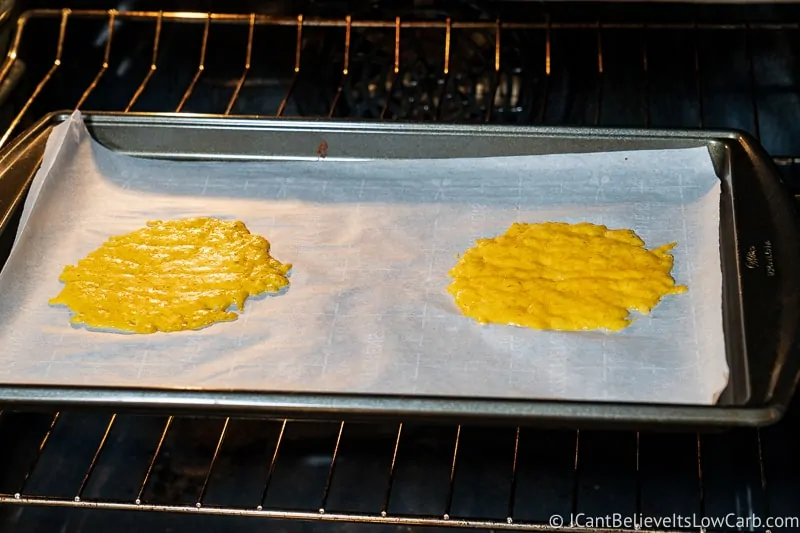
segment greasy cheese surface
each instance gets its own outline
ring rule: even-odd
[[[66,284],[58,296],[50,300],[50,304],[67,306],[74,313],[70,322],[95,328],[137,333],[169,332],[198,329],[219,322],[237,320],[238,314],[230,309],[233,304],[241,312],[247,297],[280,290],[290,283],[286,276],[292,265],[281,263],[269,255],[270,243],[263,237],[251,234],[243,222],[222,220],[204,217],[171,221],[150,221],[145,228],[120,236],[114,236],[75,265],[66,266],[59,279]]]
[[[475,246],[467,251],[449,273],[453,280],[448,290],[463,313],[481,323],[495,323],[547,330],[575,331],[596,329],[618,331],[630,325],[629,309],[647,315],[663,296],[685,292],[686,286],[676,286],[670,274],[674,260],[670,253],[676,242],[651,250],[645,249],[644,243],[633,231],[624,229],[611,230],[604,226],[587,223],[573,224],[550,222],[540,224],[513,224],[506,233],[495,238],[478,240]]]

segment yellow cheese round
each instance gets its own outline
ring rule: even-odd
[[[648,251],[643,242],[633,231],[625,229],[610,230],[605,226],[588,223],[568,224],[557,221],[538,224],[514,223],[505,233],[495,238],[481,239],[463,255],[449,273],[453,280],[448,289],[462,313],[481,323],[495,323],[544,330],[576,331],[585,330],[619,331],[631,324],[630,311],[649,314],[663,296],[686,292],[688,287],[676,285],[670,274],[673,264],[672,250],[677,243],[668,244]]]
[[[67,306],[73,313],[70,322],[96,329],[138,333],[170,332],[199,329],[219,322],[236,320],[239,316],[231,307],[243,312],[245,300],[251,296],[276,292],[289,285],[288,275],[291,265],[282,263],[270,256],[270,243],[261,236],[251,234],[243,222],[204,217],[169,221],[149,221],[145,228],[120,236],[113,236],[75,265],[66,266],[59,279],[66,284],[59,295],[50,300],[50,304]]]

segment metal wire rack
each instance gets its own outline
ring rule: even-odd
[[[573,517],[595,529],[622,530],[800,530],[793,495],[800,489],[800,466],[792,452],[800,441],[789,429],[798,422],[793,408],[784,423],[772,428],[706,435],[543,430],[535,428],[364,424],[71,412],[41,413],[0,412],[0,507],[61,507],[96,513],[103,510],[158,511],[194,515],[493,529],[558,530],[550,516]],[[677,115],[681,126],[719,126],[718,115],[748,117],[734,124],[760,137],[791,180],[800,152],[800,136],[764,120],[764,109],[774,119],[774,99],[784,103],[800,94],[794,80],[763,81],[755,45],[777,33],[800,31],[800,24],[690,23],[657,24],[544,22],[372,20],[155,12],[77,11],[67,9],[27,11],[20,19],[0,74],[0,99],[15,104],[0,142],[1,146],[45,111],[61,108],[204,112],[274,116],[297,114],[342,117],[547,123],[666,125]],[[714,81],[718,59],[708,58],[708,45],[735,35],[740,50],[735,95]],[[663,85],[679,75],[667,68],[680,53],[684,64],[681,109],[663,110]],[[176,59],[166,33],[195,27],[196,57]],[[277,78],[265,75],[261,67],[276,55],[263,31],[284,42],[282,72]],[[564,52],[565,38],[591,47],[579,64]],[[636,82],[618,85],[620,55],[624,55]],[[564,102],[564,73],[581,78],[571,84],[573,106]],[[319,60],[314,50],[329,49],[336,55]],[[636,104],[631,104],[629,88],[636,85]],[[142,69],[133,68],[134,58],[145,58]],[[241,47],[238,67],[230,50]],[[87,33],[85,21],[94,22],[95,33]],[[211,41],[219,31],[225,36],[223,43]],[[231,27],[240,38],[229,41]]]
[[[702,525],[705,530],[796,530],[799,526],[790,492],[798,487],[797,464],[786,472],[780,449],[792,447],[785,432],[745,432],[734,435],[705,435],[544,431],[525,428],[479,428],[467,426],[373,425],[278,420],[202,419],[114,414],[58,413],[38,416],[6,446],[20,446],[24,462],[7,465],[9,471],[1,480],[0,504],[145,511],[324,521],[528,530],[557,529],[550,516],[574,517],[578,524],[613,530],[655,529],[686,530]],[[672,502],[662,499],[666,490],[676,491]],[[30,415],[6,413],[11,419]]]
[[[594,77],[590,113],[579,122],[599,124],[603,122],[608,62],[604,57],[607,32],[620,31],[636,45],[633,54],[639,71],[631,83],[641,90],[641,101],[632,102],[636,117],[625,121],[647,126],[653,125],[651,96],[658,85],[652,78],[654,56],[651,50],[657,40],[671,32],[688,41],[694,75],[694,126],[707,127],[708,98],[724,96],[705,87],[702,70],[712,68],[703,64],[703,43],[712,36],[725,39],[731,34],[741,41],[743,57],[744,71],[739,82],[748,86],[742,92],[748,99],[749,124],[735,124],[759,136],[761,127],[759,116],[759,78],[753,56],[754,36],[774,32],[792,32],[800,30],[799,23],[637,23],[569,22],[433,21],[404,21],[398,17],[391,21],[336,19],[291,18],[256,15],[186,13],[49,10],[27,11],[19,20],[16,33],[0,73],[0,80],[9,81],[21,60],[21,45],[27,27],[40,20],[58,21],[57,36],[47,70],[35,85],[0,140],[4,145],[30,112],[33,105],[59,72],[69,66],[64,50],[72,25],[88,19],[105,21],[103,53],[96,74],[80,96],[69,107],[84,108],[104,77],[108,77],[116,29],[125,22],[150,24],[152,35],[149,67],[122,109],[133,111],[164,61],[163,34],[166,26],[191,25],[202,28],[199,38],[199,56],[193,76],[172,110],[163,105],[161,110],[183,111],[208,69],[207,58],[210,35],[221,26],[239,26],[247,40],[241,51],[241,73],[234,81],[230,96],[219,114],[237,114],[237,102],[254,69],[254,55],[264,51],[253,48],[256,28],[283,29],[293,34],[291,50],[285,40],[280,43],[292,58],[290,81],[276,109],[265,116],[283,116],[306,69],[304,52],[311,32],[334,29],[340,42],[340,56],[332,62],[340,71],[340,79],[322,115],[336,117],[345,102],[343,97],[354,75],[353,63],[355,33],[376,30],[390,45],[385,59],[391,75],[384,90],[385,104],[376,118],[391,119],[391,95],[403,82],[409,66],[404,64],[404,35],[417,36],[420,31],[438,35],[439,59],[430,62],[440,68],[438,83],[440,93],[430,104],[433,119],[441,119],[450,82],[461,73],[452,64],[458,59],[453,50],[466,32],[482,32],[487,39],[479,52],[488,56],[483,58],[481,74],[490,76],[487,85],[476,96],[484,110],[471,120],[498,120],[494,113],[508,106],[519,107],[522,102],[512,96],[513,75],[521,72],[517,60],[507,66],[504,56],[510,54],[502,45],[508,35],[515,53],[519,54],[519,34],[528,33],[538,39],[541,49],[524,52],[530,58],[536,58],[541,70],[537,79],[541,93],[526,116],[530,123],[547,122],[555,68],[561,58],[553,58],[554,40],[580,37],[581,45],[593,40],[594,73],[583,73]],[[777,153],[776,158],[781,161],[792,160],[792,154]],[[237,63],[229,52],[226,61]],[[616,38],[613,52],[620,54]]]
[[[102,81],[110,76],[114,44],[121,24],[135,24],[140,35],[150,33],[149,63],[131,96],[109,106],[116,110],[139,110],[144,94],[170,58],[165,56],[164,37],[167,27],[192,26],[201,30],[192,34],[199,58],[182,58],[184,70],[190,61],[196,61],[196,68],[173,108],[160,103],[158,111],[186,111],[196,90],[209,75],[209,42],[223,27],[237,28],[236,48],[224,54],[229,65],[241,62],[240,74],[227,80],[230,97],[203,111],[226,115],[243,113],[242,92],[258,83],[256,71],[265,46],[253,44],[259,30],[280,33],[280,40],[267,41],[266,45],[282,47],[284,92],[272,109],[246,113],[278,117],[286,115],[302,84],[323,83],[334,87],[312,96],[318,105],[297,114],[333,117],[354,116],[379,119],[412,119],[541,123],[564,123],[649,126],[729,126],[747,130],[762,140],[780,165],[796,165],[800,149],[787,140],[791,133],[770,131],[762,138],[761,107],[774,116],[776,106],[794,104],[795,79],[770,79],[775,65],[757,63],[753,48],[764,47],[774,34],[798,32],[799,23],[708,23],[526,22],[430,20],[379,20],[329,19],[205,13],[86,11],[61,10],[31,10],[22,15],[0,74],[0,79],[10,86],[31,65],[22,60],[21,49],[27,27],[40,21],[57,22],[58,28],[47,27],[47,40],[57,34],[52,50],[36,53],[38,64],[50,64],[36,84],[31,85],[0,140],[0,146],[40,113],[32,113],[42,93],[52,89],[58,74],[74,66],[75,54],[64,52],[72,32],[84,32],[83,21],[99,21],[106,27],[98,38],[104,41],[96,72],[80,95],[63,106],[92,109],[92,99]],[[563,69],[575,69],[563,48],[569,39],[582,47],[580,93],[572,95],[576,103],[569,109],[553,95],[563,90]],[[654,108],[664,96],[665,73],[683,76],[690,87],[681,87],[683,107],[676,118],[662,108],[654,117]],[[311,41],[320,36],[339,55],[321,67]],[[721,64],[736,76],[732,87],[724,88],[715,80]],[[667,59],[662,40],[667,38],[681,58]],[[353,95],[371,101],[368,110],[353,101]],[[680,59],[682,72],[676,72],[665,62]],[[414,44],[419,39],[434,46],[421,49]],[[426,72],[419,72],[420,59],[426,59]],[[712,47],[715,39],[725,43],[719,50]],[[622,87],[618,81],[624,75],[631,77]],[[458,54],[471,56],[471,64]],[[216,41],[217,47],[234,48]],[[615,93],[621,89],[627,101]],[[329,77],[322,81],[319,70]],[[731,122],[731,114],[742,118]],[[624,72],[614,65],[624,64]],[[731,69],[725,61],[736,63]]]

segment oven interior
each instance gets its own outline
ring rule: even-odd
[[[736,5],[491,2],[156,2],[4,2],[3,42],[13,50],[15,21],[25,9],[44,9],[28,19],[8,70],[0,83],[0,127],[4,144],[50,111],[66,109],[149,112],[173,111],[238,115],[474,123],[742,129],[755,136],[775,160],[792,193],[800,193],[800,9],[791,5]],[[633,517],[713,519],[706,530],[799,531],[795,498],[800,489],[797,428],[800,412],[796,399],[781,423],[766,428],[708,432],[611,431],[390,421],[354,422],[209,417],[194,413],[3,408],[0,418],[0,530],[9,532],[182,531],[345,531],[438,529],[552,529],[551,515],[608,518],[599,529],[634,530]],[[645,524],[644,530],[692,529],[692,523],[660,523]],[[142,11],[142,17],[122,20],[112,9]],[[747,516],[776,518],[768,529],[766,522],[735,520]],[[4,235],[3,252],[7,253],[13,228]]]

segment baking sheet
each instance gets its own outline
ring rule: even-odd
[[[0,382],[17,384],[361,393],[535,399],[600,400],[695,404],[713,404],[729,379],[723,338],[719,241],[719,184],[706,149],[467,159],[233,163],[156,161],[128,157],[107,150],[89,137],[78,112],[51,133],[42,167],[33,182],[12,254],[0,274]],[[687,294],[667,298],[650,314],[617,334],[543,332],[504,326],[480,326],[460,314],[445,289],[455,257],[478,238],[500,234],[514,221],[536,222],[550,220],[585,221],[634,229],[652,247],[676,240],[674,277],[690,289]],[[287,294],[249,302],[239,320],[198,331],[140,336],[92,332],[69,326],[67,309],[46,304],[62,287],[57,278],[65,264],[73,264],[109,237],[139,228],[148,220],[190,216],[237,218],[272,242],[275,257],[295,264]]]

